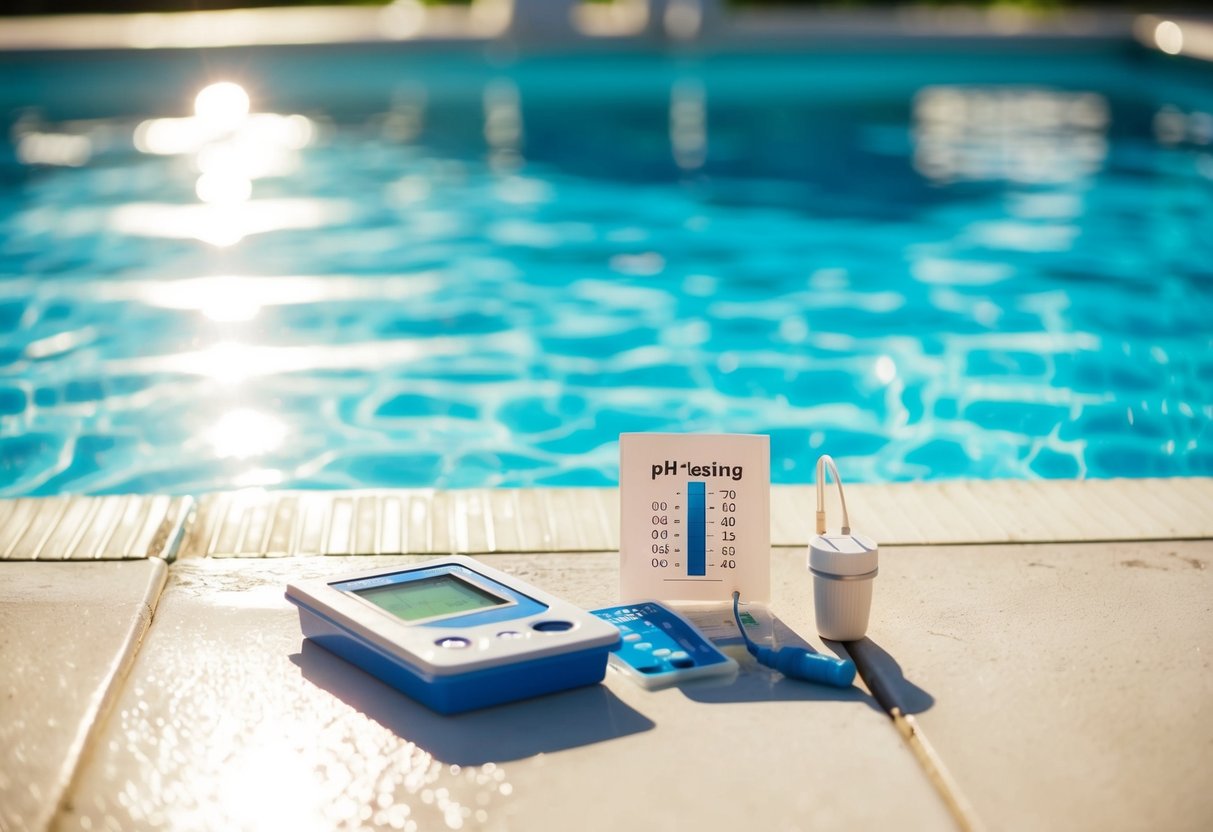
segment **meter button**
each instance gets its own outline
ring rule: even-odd
[[[514,639],[521,638],[523,634],[514,630],[508,630],[497,633],[497,637],[503,639]]]
[[[668,659],[671,665],[680,668],[693,667],[694,661],[689,654],[683,651],[676,651],[670,655]]]
[[[653,651],[652,655],[656,657],[663,657],[671,655],[671,650],[667,648],[659,648]]]
[[[651,642],[640,642],[633,645],[636,650],[645,651],[651,650],[653,646]]]
[[[462,649],[470,646],[470,641],[462,637],[445,637],[436,641],[437,646],[450,649]]]
[[[641,640],[641,635],[637,633],[629,633],[623,636],[623,641],[630,642],[635,642]]]
[[[541,621],[532,625],[532,629],[542,632],[562,632],[572,629],[573,625],[572,622],[561,620],[551,620],[547,621]]]

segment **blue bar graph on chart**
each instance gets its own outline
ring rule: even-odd
[[[687,519],[687,576],[706,576],[705,527],[706,523],[705,482],[688,482]]]

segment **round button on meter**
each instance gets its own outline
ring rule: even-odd
[[[438,646],[450,649],[462,649],[470,646],[470,641],[462,637],[445,637],[434,642]]]
[[[537,622],[532,625],[532,629],[541,632],[562,632],[572,629],[573,625],[572,622],[561,620],[546,620]]]
[[[514,630],[507,630],[496,633],[497,637],[503,639],[516,639],[524,637],[521,632]]]

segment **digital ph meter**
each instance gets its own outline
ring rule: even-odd
[[[621,642],[617,628],[579,608],[469,557],[452,556],[416,565],[381,568],[330,580],[309,580],[287,585],[286,598],[298,607],[303,635],[440,713],[451,714],[600,682],[604,677],[609,652]]]

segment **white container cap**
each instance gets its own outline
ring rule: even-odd
[[[863,535],[853,534],[825,534],[816,536],[809,542],[809,569],[819,577],[874,577],[878,566],[878,547],[876,543]]]

